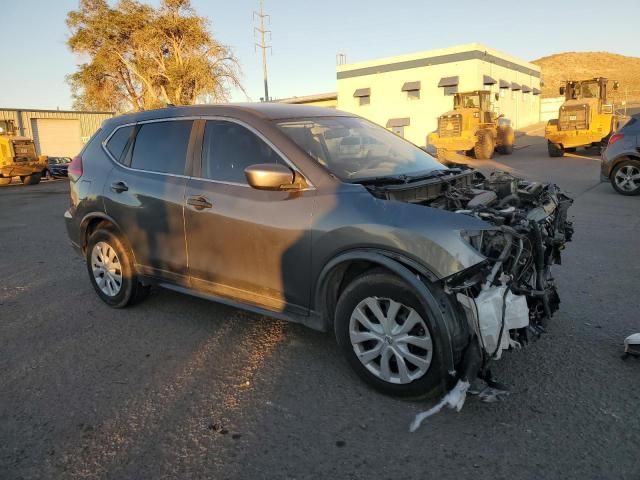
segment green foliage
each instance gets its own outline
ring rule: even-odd
[[[72,52],[87,61],[79,66],[78,71],[68,76],[76,108],[121,111],[152,109],[169,104],[190,105],[205,97],[208,101],[228,101],[230,88],[241,87],[239,65],[231,50],[217,41],[209,31],[208,20],[197,15],[190,4],[190,0],[162,0],[159,7],[155,8],[134,0],[119,0],[112,8],[106,0],[80,0],[79,9],[68,13],[67,24],[72,33],[67,43]]]

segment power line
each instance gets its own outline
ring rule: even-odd
[[[270,42],[271,40],[271,31],[265,29],[265,18],[270,24],[270,15],[264,13],[263,8],[263,1],[260,0],[260,12],[254,11],[253,16],[254,22],[257,18],[259,21],[259,26],[254,26],[254,35],[258,32],[260,39],[259,43],[255,43],[255,48],[260,48],[262,51],[262,57],[264,80],[264,101],[269,101],[270,98],[268,92],[268,73],[266,55],[267,48],[273,50],[271,45],[267,44],[267,35]]]

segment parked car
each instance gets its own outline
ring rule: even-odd
[[[502,172],[487,178],[469,168],[447,168],[424,151],[387,130],[357,116],[335,110],[303,106],[267,103],[239,105],[176,107],[127,115],[107,120],[69,167],[71,206],[64,215],[70,240],[86,259],[89,278],[98,296],[108,305],[121,308],[144,299],[153,284],[334,333],[350,364],[367,382],[386,393],[418,397],[443,389],[462,375],[474,375],[492,358],[541,329],[560,304],[550,271],[573,232],[566,216],[571,200],[554,185],[528,182]]]
[[[608,144],[601,156],[601,180],[611,182],[614,189],[622,195],[640,195],[640,113],[632,116],[626,124],[610,137]]]
[[[48,157],[47,166],[42,173],[42,177],[45,177],[49,179],[52,179],[60,177],[68,177],[68,167],[71,162],[71,158],[67,157]]]

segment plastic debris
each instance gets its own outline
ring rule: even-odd
[[[420,426],[424,420],[440,411],[446,406],[459,412],[462,408],[465,402],[467,390],[469,389],[470,385],[469,381],[459,380],[458,381],[453,389],[448,392],[438,404],[426,411],[420,413],[416,415],[409,428],[409,432],[415,432]]]

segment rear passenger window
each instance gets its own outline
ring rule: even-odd
[[[218,181],[247,184],[244,169],[251,165],[265,163],[277,163],[284,164],[283,160],[270,146],[254,133],[242,126],[232,122],[212,120],[207,121],[204,134],[202,154],[202,177]]]
[[[184,175],[187,150],[193,121],[170,121],[141,124],[138,131],[134,144],[131,163],[132,168],[163,173]]]
[[[116,130],[107,143],[106,146],[108,150],[111,154],[117,161],[122,163],[123,159],[123,155],[125,148],[133,130],[134,126],[130,126],[126,127],[123,127]]]

